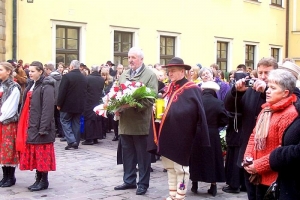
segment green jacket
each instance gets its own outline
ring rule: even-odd
[[[149,133],[150,122],[153,108],[154,99],[145,99],[140,102],[143,106],[143,108],[130,108],[126,109],[120,113],[119,128],[119,134],[130,135],[148,135]],[[120,76],[119,80],[119,84],[125,83],[127,81],[134,81],[141,82],[147,87],[151,89],[157,93],[158,89],[158,81],[156,76],[154,72],[150,69],[146,68],[144,64],[141,69],[133,78],[130,79],[131,69],[126,71]]]

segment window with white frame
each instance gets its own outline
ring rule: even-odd
[[[128,51],[129,51],[131,47],[138,46],[138,39],[139,33],[138,35],[139,28],[125,27],[110,25],[111,32],[111,56],[110,60],[113,60],[115,65],[121,64],[124,66],[128,66]]]
[[[52,24],[52,60],[56,60],[56,63],[61,62],[66,63],[64,64],[69,65],[72,60],[78,60],[83,63],[85,62],[86,35],[86,22],[71,22],[59,20],[51,20]]]
[[[79,42],[80,44],[79,37],[79,28],[77,27],[60,26],[56,26],[56,63],[62,62],[68,65],[70,64],[72,60],[79,60]]]
[[[252,67],[250,68],[254,69],[255,61],[256,50],[256,46],[254,45],[246,44],[245,49],[245,65],[248,67]]]
[[[217,63],[222,71],[227,71],[228,69],[228,48],[229,44],[228,42],[218,41],[217,44]]]
[[[169,61],[174,57],[175,57],[175,47],[176,49],[175,42],[175,37],[165,36],[160,36],[160,64],[164,65],[168,64]]]
[[[272,56],[275,60],[276,59],[277,62],[279,62],[280,56],[280,48],[277,48],[271,47],[271,58]]]
[[[128,54],[129,50],[133,45],[133,34],[132,32],[128,32],[116,31],[114,33],[114,63],[117,64],[121,64],[127,66],[128,66]]]
[[[282,1],[284,0],[271,0],[271,5],[282,7],[283,7],[283,2]]]
[[[214,52],[216,60],[214,61],[219,65],[219,69],[223,71],[223,72],[227,72],[231,70],[232,60],[232,43],[233,39],[231,38],[215,37],[215,47]]]

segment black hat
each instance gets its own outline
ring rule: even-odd
[[[17,65],[17,63],[13,60],[8,60],[6,61],[12,65],[12,66],[16,67]]]
[[[108,61],[105,63],[111,66],[116,66],[110,61]]]
[[[191,66],[187,65],[185,65],[182,59],[178,57],[175,57],[171,59],[167,65],[161,66],[165,68],[170,67],[176,66],[183,67],[187,70],[190,70],[191,68]]]

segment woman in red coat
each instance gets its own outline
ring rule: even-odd
[[[263,198],[268,187],[276,180],[278,173],[271,170],[269,158],[272,151],[276,148],[282,145],[282,137],[285,130],[298,116],[298,113],[293,103],[297,101],[297,97],[293,93],[295,88],[296,80],[295,76],[291,73],[284,70],[278,69],[270,72],[268,79],[268,88],[266,92],[266,103],[262,105],[262,110],[259,115],[253,132],[250,136],[244,157],[245,161],[253,158],[253,163],[249,165],[244,163],[244,169],[250,174],[261,177],[261,181],[251,183],[256,185],[256,200],[264,199]]]

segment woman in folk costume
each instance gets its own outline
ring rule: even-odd
[[[198,181],[209,183],[211,183],[210,190],[209,188],[208,193],[215,197],[217,193],[217,187],[216,182],[225,182],[225,173],[223,156],[222,154],[221,141],[219,133],[219,128],[224,127],[228,124],[228,117],[223,102],[217,98],[216,92],[221,88],[216,82],[212,81],[207,81],[202,83],[201,87],[202,91],[202,98],[208,126],[210,141],[211,146],[207,147],[203,147],[199,145],[199,140],[195,139],[192,148],[192,152],[190,162],[190,177],[192,181],[192,186],[191,191],[197,194],[198,185]]]
[[[0,138],[0,163],[2,167],[3,173],[3,177],[0,183],[0,187],[9,187],[15,184],[16,180],[15,175],[15,169],[19,162],[18,154],[15,147],[16,135],[17,135],[18,107],[20,96],[20,92],[21,88],[17,83],[13,81],[13,67],[10,63],[6,62],[0,62],[0,78],[1,82],[0,87],[0,129],[1,133]]]
[[[54,148],[55,134],[54,111],[54,85],[55,81],[51,76],[45,77],[43,74],[43,64],[37,61],[31,63],[29,69],[30,81],[24,92],[22,104],[21,114],[18,127],[17,148],[20,152],[20,170],[31,170],[36,169],[36,182],[32,185],[28,187],[29,190],[36,191],[47,189],[49,184],[48,179],[48,171],[56,171],[56,165]]]
[[[278,173],[272,170],[271,170],[269,158],[272,151],[276,148],[282,145],[282,137],[284,132],[298,116],[298,113],[294,105],[298,98],[293,94],[294,88],[295,90],[296,79],[291,73],[285,70],[278,69],[270,72],[268,79],[268,88],[266,92],[266,103],[262,105],[262,110],[259,115],[254,129],[249,139],[245,154],[244,155],[244,159],[248,158],[253,158],[253,164],[244,164],[244,169],[253,177],[261,177],[254,179],[253,183],[256,187],[256,199],[263,199],[265,193],[270,185],[276,180]]]
[[[182,59],[177,57],[175,57],[170,60],[169,64],[163,67],[167,68],[171,82],[163,96],[165,103],[165,110],[160,123],[158,130],[154,128],[155,124],[153,119],[150,131],[153,131],[154,140],[157,145],[157,153],[162,156],[162,163],[168,174],[169,196],[165,200],[174,200],[185,199],[185,197],[189,180],[189,161],[191,153],[191,148],[194,138],[198,138],[200,141],[200,145],[209,145],[209,140],[208,131],[205,114],[201,97],[201,91],[199,87],[185,78],[185,71],[191,69],[190,65],[185,65]]]

